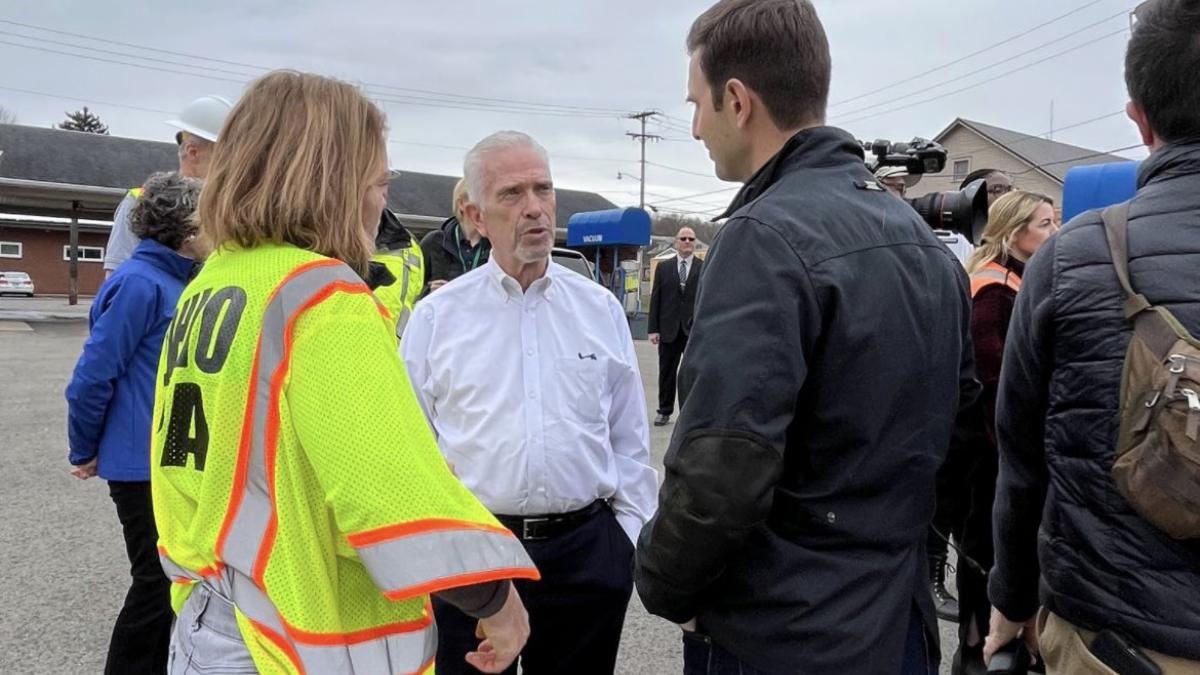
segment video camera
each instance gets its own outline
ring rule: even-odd
[[[987,224],[988,216],[988,195],[986,182],[982,180],[972,182],[960,191],[933,193],[921,197],[904,200],[934,229],[955,232],[977,245]],[[879,140],[869,143],[863,142],[861,146],[875,158],[866,160],[867,167],[873,172],[884,166],[903,166],[910,175],[941,172],[945,168],[948,152],[941,144],[915,137],[910,143],[892,143],[886,140]]]

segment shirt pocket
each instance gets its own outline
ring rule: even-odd
[[[564,420],[587,424],[601,423],[605,421],[604,393],[607,389],[607,359],[591,353],[583,358],[576,356],[555,359],[554,374],[560,412]]]

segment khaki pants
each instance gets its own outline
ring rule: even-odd
[[[1094,632],[1079,628],[1043,608],[1038,617],[1038,636],[1041,655],[1047,666],[1047,675],[1118,675],[1115,671],[1102,664],[1088,649],[1095,636]],[[1197,675],[1200,671],[1200,662],[1168,656],[1143,648],[1143,653],[1158,665],[1164,675]]]

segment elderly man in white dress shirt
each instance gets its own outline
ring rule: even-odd
[[[523,542],[542,574],[541,582],[516,583],[530,615],[531,637],[519,660],[524,674],[612,673],[632,584],[633,543],[657,505],[657,475],[649,465],[648,418],[637,360],[623,308],[606,289],[549,260],[555,232],[555,193],[546,152],[533,138],[518,132],[498,132],[477,143],[463,164],[469,202],[464,213],[492,243],[491,260],[424,299],[400,341],[409,376],[445,455],[459,477]],[[475,621],[449,604],[437,603],[439,674],[471,672],[463,657],[475,647]]]

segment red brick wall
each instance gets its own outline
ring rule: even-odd
[[[0,241],[23,243],[21,259],[0,257],[0,271],[23,271],[30,275],[35,285],[35,291],[38,295],[55,294],[67,294],[69,290],[69,262],[63,261],[63,247],[69,244],[69,232],[60,230],[42,230],[0,226]],[[85,261],[81,259],[78,264],[79,274],[78,292],[82,295],[95,295],[104,279],[102,261]],[[108,235],[81,232],[79,236],[79,246],[105,247]]]

